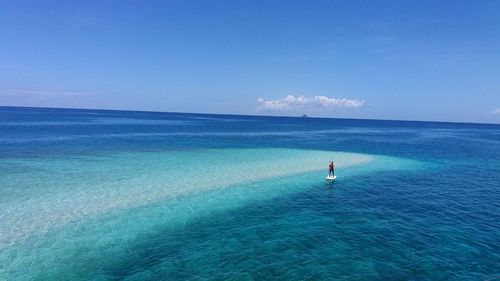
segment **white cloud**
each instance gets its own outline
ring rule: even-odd
[[[30,90],[10,90],[8,91],[0,91],[0,96],[21,96],[42,97],[66,97],[85,96],[92,95],[92,93],[85,92],[65,91],[52,91]]]
[[[261,98],[257,99],[258,105],[257,109],[272,110],[281,110],[304,109],[310,109],[333,108],[354,108],[362,106],[365,102],[355,99],[335,98],[331,98],[324,96],[316,96],[310,97],[300,96],[296,97],[292,95],[289,95],[285,97],[277,100],[265,100]]]
[[[497,108],[492,111],[491,112],[492,115],[500,115],[500,108]]]

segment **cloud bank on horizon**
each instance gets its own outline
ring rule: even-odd
[[[332,98],[325,96],[316,96],[310,97],[300,96],[296,97],[292,95],[289,95],[283,98],[275,100],[264,100],[262,97],[257,100],[258,105],[257,108],[259,110],[291,110],[298,109],[309,110],[320,109],[351,108],[355,108],[360,107],[364,105],[364,101],[359,100],[355,99],[337,98]]]

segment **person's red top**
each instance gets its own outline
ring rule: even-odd
[[[329,164],[330,171],[331,170],[333,170],[334,166],[334,164],[333,163]]]

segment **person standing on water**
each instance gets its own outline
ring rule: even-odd
[[[334,165],[333,161],[330,161],[329,166],[329,176],[332,176],[333,178],[334,174]]]

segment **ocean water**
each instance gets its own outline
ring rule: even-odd
[[[334,119],[296,118],[90,110],[0,107],[0,280],[403,280],[495,280],[500,278],[500,125]],[[325,181],[329,160],[335,161],[337,180],[330,186]]]

